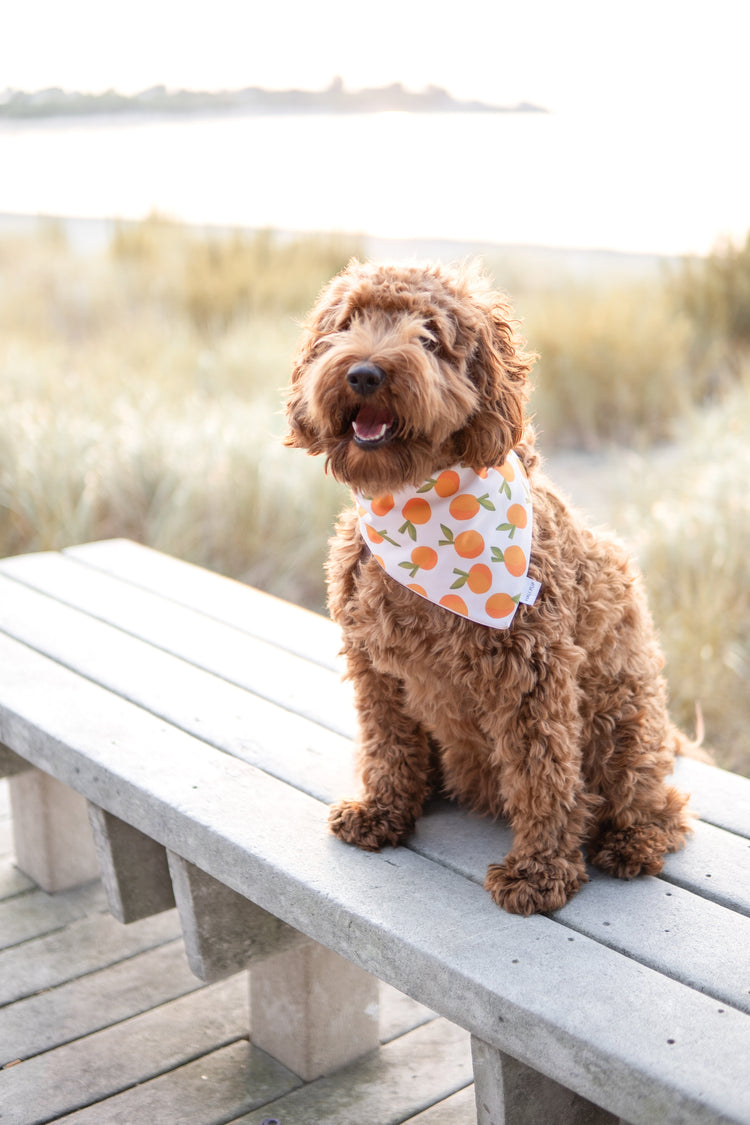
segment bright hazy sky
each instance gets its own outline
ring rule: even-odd
[[[350,88],[400,81],[414,90],[435,82],[457,95],[505,103],[529,100],[563,112],[593,101],[604,110],[630,108],[638,112],[679,107],[700,118],[727,105],[749,107],[748,46],[750,39],[750,3],[746,0],[445,0],[243,0],[128,0],[115,4],[94,0],[0,0],[0,87],[35,89],[52,85],[96,91],[114,87],[128,93],[158,83],[196,88],[231,88],[245,85],[323,87],[339,74]]]

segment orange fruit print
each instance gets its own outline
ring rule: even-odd
[[[369,524],[365,524],[364,527],[368,537],[372,543],[378,544],[383,542],[383,536],[381,535],[373,528]]]
[[[428,546],[420,546],[413,549],[411,553],[411,564],[407,561],[400,562],[399,566],[409,571],[411,577],[414,577],[419,569],[431,570],[436,566],[438,559],[437,552],[432,548]]]
[[[484,540],[480,533],[474,530],[468,530],[458,534],[455,538],[454,543],[455,548],[459,556],[470,559],[478,557],[484,550]]]
[[[435,492],[442,498],[446,498],[456,493],[460,485],[460,479],[458,473],[452,470],[444,470],[437,478],[435,485]]]
[[[485,609],[488,615],[493,618],[498,619],[504,618],[514,612],[517,603],[509,594],[502,592],[493,595],[486,600]]]
[[[473,593],[480,594],[485,593],[492,587],[493,575],[489,567],[482,563],[477,563],[467,572],[455,567],[453,571],[458,577],[450,589],[457,589],[466,584]]]
[[[420,497],[414,497],[407,501],[402,510],[402,514],[405,520],[413,524],[421,525],[426,523],[430,520],[432,513],[431,507],[427,500]]]
[[[522,529],[526,527],[527,521],[527,513],[525,508],[519,504],[513,504],[509,506],[506,514],[507,522],[516,527]]]
[[[489,567],[483,564],[475,564],[469,570],[467,583],[472,592],[479,594],[487,592],[490,588],[492,584],[492,573]]]
[[[468,609],[465,603],[461,597],[455,594],[447,594],[441,598],[439,604],[445,608],[464,616],[468,616]]]
[[[434,549],[427,546],[422,546],[414,549],[411,553],[412,562],[417,566],[424,569],[430,569],[434,568],[438,560],[437,552]]]
[[[512,576],[518,577],[524,574],[526,567],[526,558],[521,548],[515,544],[507,548],[504,553],[504,561],[507,569]]]
[[[394,506],[394,500],[392,494],[384,494],[372,499],[371,506],[372,512],[379,517],[386,515]]]
[[[457,520],[465,520],[473,518],[479,510],[480,506],[479,502],[476,497],[470,494],[461,494],[452,500],[449,507],[450,515]]]

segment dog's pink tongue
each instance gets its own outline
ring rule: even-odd
[[[358,438],[365,441],[377,440],[381,438],[393,421],[393,416],[388,410],[369,405],[365,405],[360,409],[354,422],[354,428]]]

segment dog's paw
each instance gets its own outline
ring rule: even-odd
[[[374,803],[346,800],[332,807],[329,814],[329,827],[334,834],[344,841],[370,851],[376,851],[386,845],[398,845],[413,831],[413,821],[392,810],[385,810]]]
[[[603,832],[589,847],[589,859],[593,865],[609,874],[622,879],[631,879],[639,875],[656,875],[662,870],[665,855],[681,846],[684,841],[684,835],[679,839],[673,839],[669,833],[656,824],[643,824],[621,829],[612,828]]]
[[[489,865],[484,886],[495,902],[509,912],[526,916],[536,913],[553,911],[562,907],[587,879],[582,859],[573,861],[559,857],[541,860],[533,857],[516,857],[509,855],[503,864]]]

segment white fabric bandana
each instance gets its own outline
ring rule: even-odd
[[[534,604],[540,584],[528,578],[532,536],[533,516],[530,489],[520,458],[512,451],[503,465],[477,472],[460,464],[435,475],[418,487],[370,498],[355,492],[363,538],[379,563],[390,576],[418,594],[452,612],[489,627],[508,628],[520,602]]]

